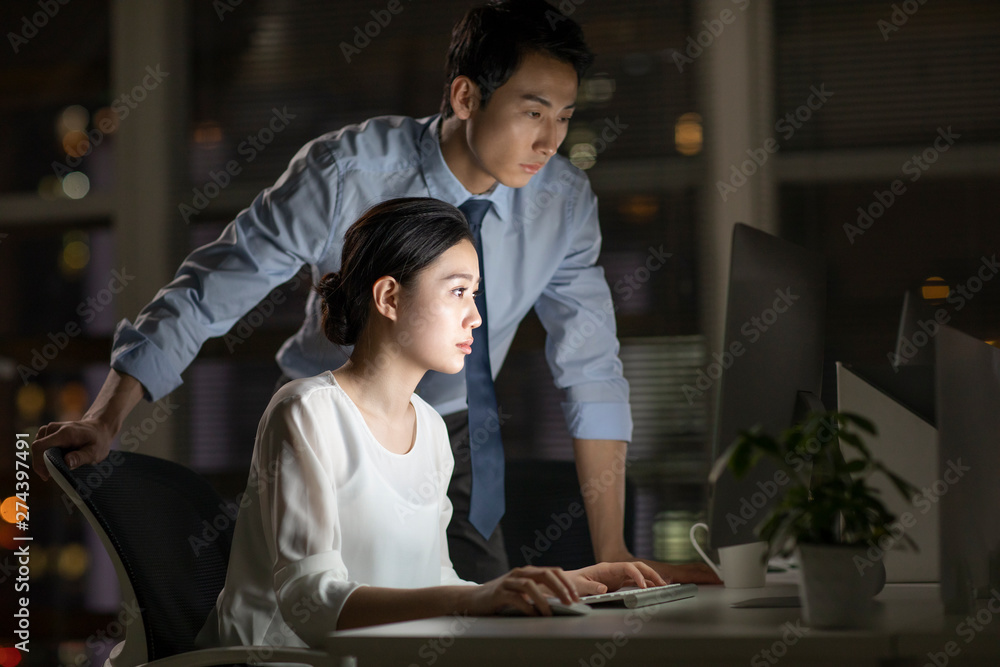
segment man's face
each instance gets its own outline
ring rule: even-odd
[[[477,166],[494,179],[507,186],[517,188],[526,185],[534,174],[545,165],[565,138],[578,88],[576,70],[570,65],[538,52],[526,54],[518,68],[508,81],[494,91],[485,108],[479,107],[473,110],[466,125],[467,141]]]

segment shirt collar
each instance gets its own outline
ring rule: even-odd
[[[431,197],[447,202],[457,207],[470,198],[485,199],[492,202],[494,211],[499,218],[520,228],[520,223],[511,216],[513,205],[514,189],[497,182],[490,192],[479,195],[474,195],[468,191],[451,171],[444,160],[439,141],[439,130],[442,119],[438,113],[425,128],[419,142],[421,166],[426,186]]]

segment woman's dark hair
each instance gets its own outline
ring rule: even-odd
[[[479,87],[482,107],[486,106],[493,92],[509,80],[527,53],[538,52],[572,65],[576,71],[579,83],[594,57],[585,42],[580,26],[543,0],[493,0],[484,6],[471,9],[453,29],[445,66],[445,85],[441,108],[442,118],[447,119],[454,114],[450,99],[451,82],[460,75],[468,76]]]
[[[466,219],[458,209],[444,202],[431,198],[398,198],[383,202],[367,210],[345,233],[340,272],[327,273],[314,288],[322,300],[322,322],[325,335],[333,342],[340,345],[354,345],[367,323],[372,300],[372,285],[382,276],[391,276],[405,287],[425,268],[447,250],[463,240],[473,241]]]

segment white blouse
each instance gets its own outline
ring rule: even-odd
[[[415,394],[410,398],[416,414],[416,437],[411,451],[401,455],[390,452],[376,440],[357,407],[329,373],[287,383],[273,396],[258,427],[246,493],[241,499],[225,586],[195,643],[202,647],[252,645],[293,646],[319,645],[322,638],[334,629],[346,598],[361,585],[404,588],[470,584],[457,576],[449,558],[446,534],[453,508],[446,494],[454,462],[444,421],[431,406]]]

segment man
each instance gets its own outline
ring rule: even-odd
[[[302,148],[273,187],[262,192],[213,242],[191,253],[174,278],[132,322],[123,319],[116,331],[110,373],[93,406],[80,421],[43,426],[33,447],[36,471],[46,477],[40,454],[50,446],[80,448],[70,456],[72,466],[103,460],[125,417],[142,397],[157,401],[181,384],[180,376],[208,337],[222,336],[270,290],[291,278],[304,263],[311,265],[314,279],[339,268],[343,233],[370,205],[395,196],[431,196],[460,207],[479,234],[486,300],[479,304],[489,343],[478,334],[464,374],[427,374],[417,391],[447,419],[457,466],[448,492],[455,509],[448,542],[456,570],[462,578],[483,582],[508,571],[499,521],[503,505],[502,460],[492,384],[522,318],[533,306],[548,333],[546,352],[556,385],[567,390],[565,414],[572,437],[581,484],[592,490],[584,498],[597,561],[634,560],[623,542],[624,456],[631,433],[628,386],[622,374],[609,288],[596,262],[601,242],[595,197],[584,174],[555,153],[566,134],[580,80],[593,58],[578,26],[541,0],[499,1],[470,11],[453,31],[441,115],[420,119],[385,116],[320,137]],[[303,327],[278,350],[277,361],[286,377],[305,377],[340,367],[350,352],[330,344],[321,333],[318,300],[311,294]],[[651,563],[666,579],[715,582],[708,568]],[[493,421],[481,419],[484,404],[493,410]]]

